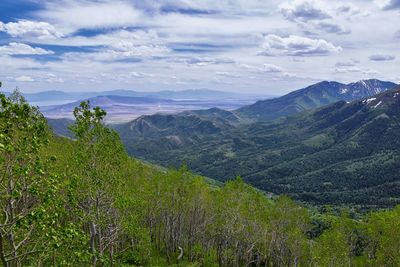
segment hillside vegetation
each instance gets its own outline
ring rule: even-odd
[[[400,87],[365,99],[348,103],[341,101],[318,109],[287,117],[271,122],[259,122],[235,125],[224,117],[222,124],[215,116],[211,119],[199,114],[195,120],[181,114],[171,115],[167,124],[160,122],[165,119],[163,115],[144,117],[116,128],[120,133],[129,153],[165,166],[179,167],[183,163],[187,164],[191,170],[206,176],[225,181],[236,175],[242,176],[245,181],[265,191],[277,194],[287,194],[297,199],[314,204],[350,204],[366,208],[392,207],[400,202],[399,196],[400,192],[400,142]],[[185,119],[191,122],[190,127]]]
[[[6,267],[23,266],[371,266],[396,266],[400,265],[399,245],[400,207],[387,211],[374,212],[359,218],[354,218],[344,211],[336,216],[328,212],[322,214],[303,208],[285,196],[274,199],[270,199],[238,178],[230,181],[220,187],[207,183],[203,178],[193,175],[185,168],[168,171],[142,163],[127,156],[118,134],[104,126],[103,119],[106,113],[98,107],[92,109],[87,102],[82,102],[74,111],[76,121],[71,127],[76,141],[51,135],[45,119],[35,107],[30,107],[17,92],[8,98],[1,94],[0,124],[0,262]]]

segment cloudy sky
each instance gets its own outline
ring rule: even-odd
[[[168,89],[175,90],[201,88],[217,89],[229,91],[279,95],[321,80],[335,80],[346,83],[362,79],[375,78],[399,82],[400,38],[400,0],[356,0],[352,1],[304,0],[284,1],[264,0],[50,0],[0,0],[0,79],[8,90],[16,86],[27,92],[46,90],[84,91],[95,90],[128,89],[144,91]]]

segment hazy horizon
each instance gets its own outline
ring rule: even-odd
[[[124,91],[128,92],[147,93],[151,94],[161,92],[176,92],[203,91],[217,92],[228,93],[232,93],[240,95],[255,96],[261,96],[278,97],[301,89],[305,88],[314,84],[325,82],[336,82],[344,84],[354,83],[369,80],[378,80],[386,82],[391,82],[399,84],[398,82],[387,80],[382,80],[373,78],[365,79],[358,80],[347,82],[340,81],[334,80],[326,80],[316,81],[311,84],[307,84],[302,87],[296,88],[292,88],[282,93],[278,94],[271,94],[259,92],[252,92],[247,91],[243,92],[236,92],[232,90],[227,89],[211,88],[188,88],[168,89],[156,90],[158,89],[151,90],[129,89],[118,88],[114,89],[94,90],[87,89],[77,90],[68,90],[58,89],[60,90],[53,89],[43,90],[39,89],[35,90],[29,90],[27,91],[17,86],[14,88],[6,88],[3,82],[3,87],[0,88],[0,92],[12,93],[16,89],[23,93],[30,94],[42,93],[47,92],[61,92],[74,94],[85,93],[95,93]]]

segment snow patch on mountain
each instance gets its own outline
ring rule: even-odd
[[[382,104],[382,101],[380,101],[374,106],[372,107],[375,109]]]
[[[368,98],[370,99],[363,100],[364,105],[365,104],[368,104],[377,99],[375,98]]]

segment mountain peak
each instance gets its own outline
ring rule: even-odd
[[[325,81],[318,82],[308,87],[328,86],[337,85],[341,85],[341,83],[334,81],[329,81],[325,80]]]
[[[252,105],[243,107],[238,110],[238,113],[243,115],[247,118],[251,119],[264,120],[268,121],[300,112],[306,110],[315,108],[339,101],[343,101],[350,102],[367,98],[394,88],[397,84],[390,82],[382,81],[375,79],[368,80],[362,80],[353,83],[345,84],[334,81],[322,81],[299,90],[294,91],[282,97],[268,100],[259,101]]]

